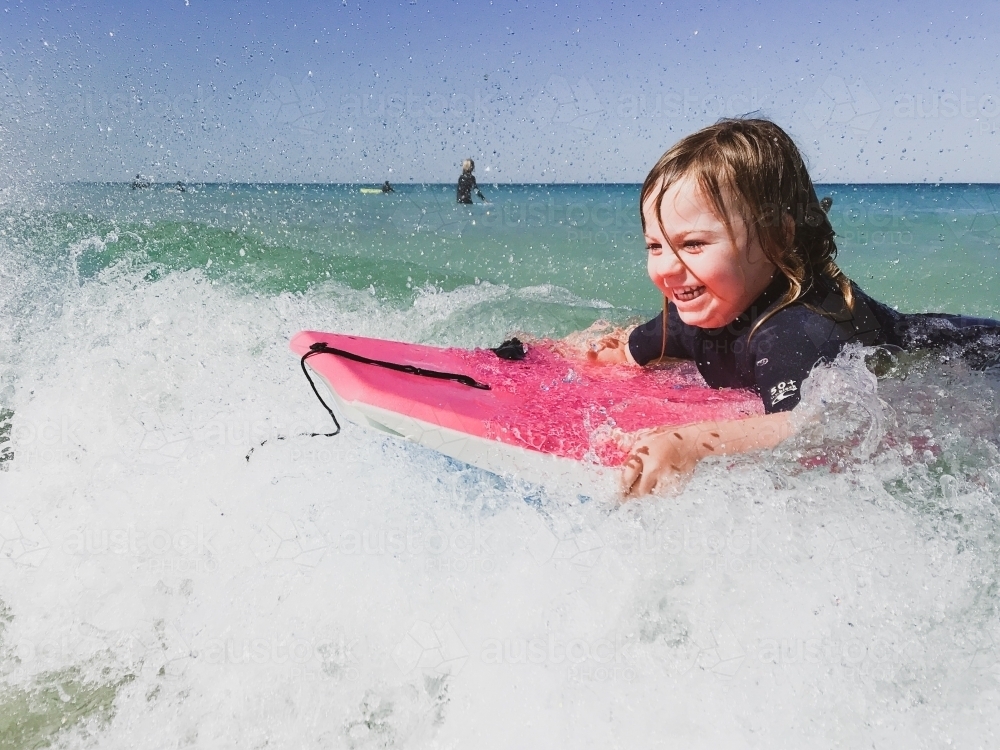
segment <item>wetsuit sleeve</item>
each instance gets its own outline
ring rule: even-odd
[[[637,364],[645,365],[660,359],[662,350],[663,356],[679,359],[694,359],[688,340],[688,332],[671,304],[666,348],[663,352],[663,316],[662,312],[653,319],[642,325],[636,327],[630,334],[628,344],[631,355]]]

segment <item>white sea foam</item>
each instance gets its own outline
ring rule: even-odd
[[[304,295],[246,296],[189,271],[146,282],[141,274],[111,270],[81,285],[51,283],[60,304],[27,309],[35,324],[19,328],[11,391],[13,460],[0,475],[1,597],[13,617],[3,636],[3,679],[8,687],[30,690],[49,675],[75,667],[83,679],[107,684],[127,674],[107,723],[78,724],[62,736],[66,747],[132,748],[138,740],[153,747],[609,747],[664,747],[970,746],[996,722],[1000,640],[993,613],[997,528],[988,441],[967,442],[950,464],[948,416],[915,448],[884,441],[918,423],[906,409],[890,408],[855,351],[812,379],[803,412],[813,415],[799,437],[773,454],[707,462],[680,495],[618,506],[614,497],[586,497],[491,475],[351,424],[335,439],[294,437],[328,426],[286,343],[299,327],[464,345],[501,329],[467,322],[512,292],[483,285],[421,297],[402,310],[333,283]],[[992,392],[989,382],[965,373],[968,397]],[[972,470],[960,468],[974,447],[984,455]]]

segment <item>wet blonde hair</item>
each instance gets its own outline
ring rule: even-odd
[[[463,172],[473,172],[475,167],[474,162],[471,158],[466,158],[468,159],[463,160],[462,165]]]
[[[731,219],[737,215],[745,223],[749,237],[757,239],[764,254],[788,280],[789,288],[772,311],[756,321],[750,335],[768,318],[797,300],[814,287],[822,286],[843,296],[847,308],[853,310],[854,300],[850,281],[835,263],[837,251],[834,231],[826,213],[831,202],[827,197],[819,201],[801,155],[791,138],[777,125],[765,119],[724,119],[682,139],[661,157],[646,177],[640,196],[640,211],[644,232],[647,220],[641,209],[649,200],[654,200],[660,228],[666,233],[660,214],[660,205],[667,190],[682,178],[691,178],[712,205],[731,237],[735,236]]]

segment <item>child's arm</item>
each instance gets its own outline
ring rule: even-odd
[[[675,483],[692,471],[699,460],[708,456],[751,452],[775,447],[795,432],[787,411],[739,420],[697,423],[678,427],[662,427],[638,432],[622,474],[622,490],[627,497],[647,494]]]

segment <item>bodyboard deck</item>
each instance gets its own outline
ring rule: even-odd
[[[640,429],[713,420],[737,419],[763,413],[761,398],[749,391],[709,388],[690,362],[661,369],[598,365],[560,355],[555,342],[534,342],[523,361],[502,360],[489,349],[446,348],[316,331],[302,331],[291,340],[291,350],[302,356],[317,342],[369,358],[436,371],[465,375],[491,387],[484,391],[457,382],[404,373],[327,354],[310,357],[306,363],[327,385],[341,414],[354,423],[368,425],[415,442],[490,471],[519,474],[536,482],[553,478],[553,474],[578,473],[582,467],[602,475],[621,465],[627,457],[620,436]]]

